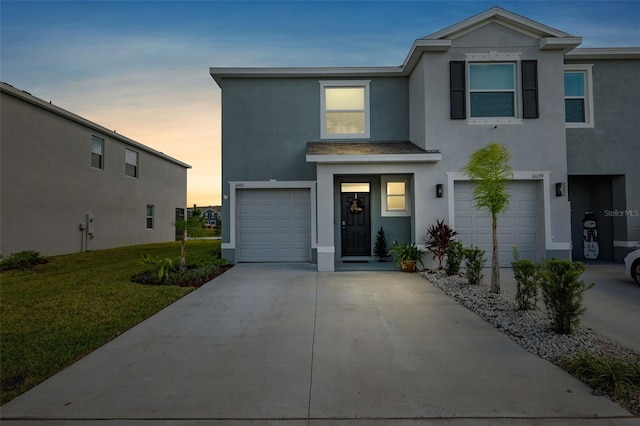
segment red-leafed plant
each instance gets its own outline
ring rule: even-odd
[[[437,220],[435,224],[430,226],[424,239],[426,249],[433,254],[433,259],[438,259],[439,266],[438,269],[442,269],[444,265],[442,265],[449,241],[458,233],[445,223],[444,220]]]

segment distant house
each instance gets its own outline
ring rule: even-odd
[[[220,218],[221,206],[196,206],[202,212],[204,219],[206,227],[217,227],[220,222]],[[190,218],[193,208],[188,208],[188,214]]]
[[[147,243],[171,241],[175,239],[174,221],[185,214],[187,185],[187,170],[190,166],[63,109],[4,83],[0,83],[1,138],[0,215],[0,254],[5,255],[27,249],[37,250],[44,255],[55,255]]]
[[[421,242],[429,226],[442,219],[455,228],[465,244],[478,246],[491,253],[491,219],[474,205],[471,181],[460,171],[473,152],[491,142],[503,143],[512,154],[513,179],[508,188],[512,196],[509,210],[498,219],[501,266],[509,266],[514,245],[523,257],[535,260],[546,258],[582,259],[584,212],[593,212],[599,227],[600,258],[620,261],[630,246],[640,240],[640,117],[638,113],[640,48],[578,49],[583,39],[496,7],[413,42],[404,63],[397,67],[307,68],[210,68],[210,73],[222,92],[222,218],[223,222],[222,255],[233,262],[316,262],[319,271],[332,271],[339,262],[372,259],[373,233],[383,226],[388,240]]]

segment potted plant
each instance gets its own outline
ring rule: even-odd
[[[404,272],[412,272],[416,270],[416,263],[419,262],[424,266],[422,261],[422,257],[425,253],[425,251],[419,248],[413,243],[410,244],[403,242],[399,244],[394,241],[389,253],[394,255],[394,263],[399,266],[401,266]]]

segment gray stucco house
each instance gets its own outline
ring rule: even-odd
[[[187,170],[190,166],[117,133],[7,84],[0,82],[1,143],[0,168],[0,253],[4,255],[28,249],[36,250],[46,256],[132,245],[175,240],[174,221],[185,214],[187,190]]]
[[[384,227],[387,240],[409,241],[421,244],[428,227],[441,218],[454,227],[463,241],[491,251],[491,219],[475,208],[471,194],[472,184],[460,171],[474,151],[494,141],[505,145],[511,153],[514,178],[509,187],[512,196],[509,211],[498,220],[501,266],[509,266],[513,245],[527,258],[582,258],[583,216],[587,210],[597,215],[602,258],[620,260],[630,245],[639,240],[640,170],[639,118],[637,109],[640,48],[577,49],[583,39],[498,8],[494,8],[414,42],[403,64],[397,67],[317,68],[210,68],[210,73],[222,91],[223,256],[234,262],[316,261],[319,271],[332,271],[340,261],[371,259],[377,229]]]

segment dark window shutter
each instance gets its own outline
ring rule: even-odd
[[[466,119],[466,104],[465,81],[465,69],[466,65],[464,61],[450,61],[450,115],[451,119]]]
[[[538,91],[537,60],[523,60],[521,64],[522,68],[522,89],[523,111],[523,118],[539,118]]]

